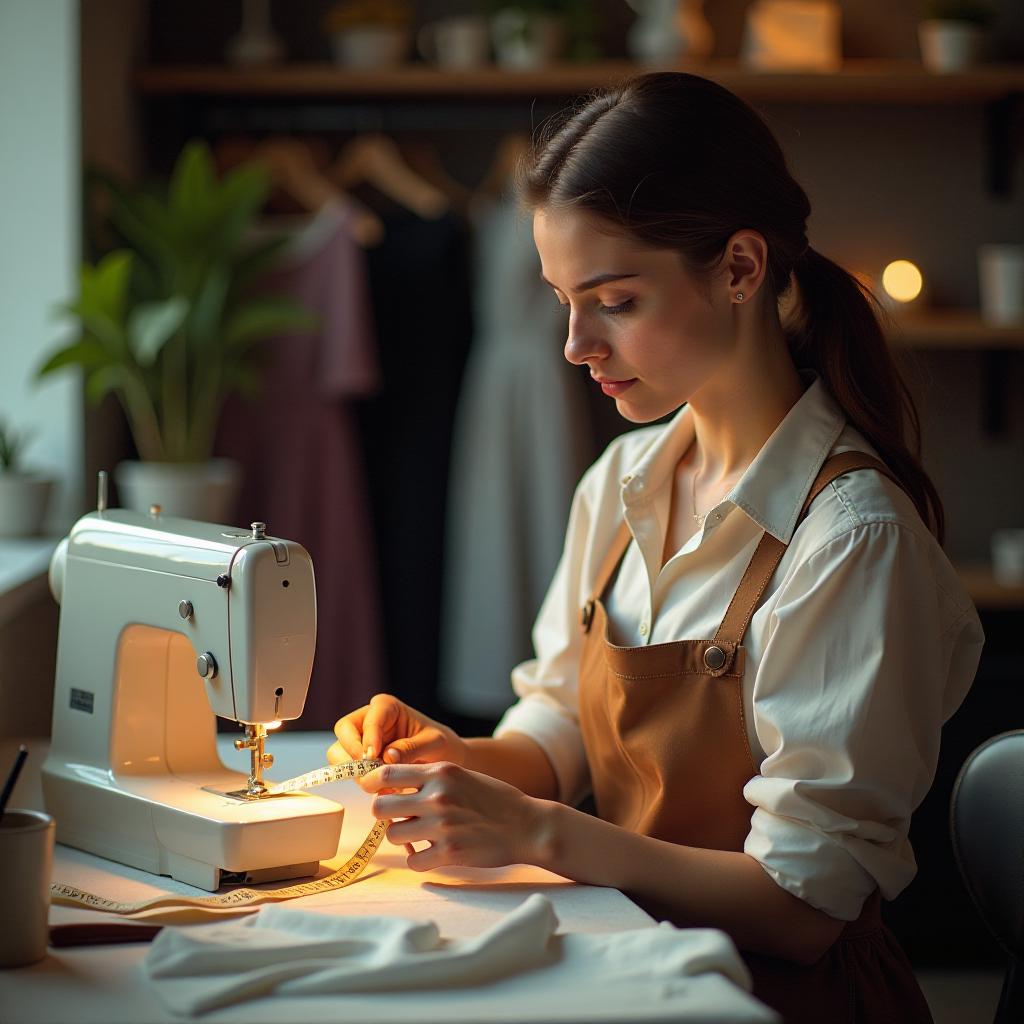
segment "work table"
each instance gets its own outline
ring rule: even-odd
[[[542,869],[522,864],[499,869],[445,868],[421,874],[405,868],[405,851],[385,841],[363,875],[349,887],[291,901],[286,906],[328,914],[395,916],[434,921],[447,938],[474,936],[522,903],[531,893],[541,893],[551,901],[563,932],[603,933],[653,927],[653,919],[618,890],[574,883]],[[52,949],[44,960],[27,968],[0,970],[0,1002],[4,1024],[73,1021],[77,1024],[123,1024],[176,1020],[155,997],[141,968],[148,946],[140,944]],[[483,985],[477,989],[321,997],[263,998],[203,1015],[203,1019],[252,1022],[370,1020],[377,1024],[395,1022],[545,1020],[545,1005],[532,1005],[529,983],[519,982],[513,999]],[[659,1010],[656,998],[646,1005],[609,1007],[607,1020],[643,1020],[772,1022],[775,1015],[718,973],[706,973],[692,979],[692,1013],[680,1013],[679,1003]],[[94,893],[123,900],[136,900],[167,893],[202,895],[200,891],[169,878],[156,876],[57,844],[54,861],[55,879]],[[271,779],[286,779],[323,764],[331,734],[288,732],[275,735],[269,747],[276,759]],[[349,857],[371,828],[370,797],[351,781],[318,788],[317,793],[346,806],[336,866]],[[42,808],[39,774],[47,741],[29,742],[30,756],[10,806]],[[53,906],[50,924],[110,917],[93,911]],[[224,764],[245,771],[243,758],[230,747],[235,735],[222,734],[217,741]],[[17,743],[0,741],[0,765],[10,765]]]

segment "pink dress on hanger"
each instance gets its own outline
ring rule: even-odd
[[[317,601],[317,647],[304,714],[297,724],[307,729],[329,729],[340,716],[361,705],[384,686],[384,661],[374,551],[364,469],[353,403],[379,388],[377,350],[369,311],[364,256],[349,234],[350,209],[341,203],[326,205],[292,235],[280,268],[265,280],[267,293],[288,296],[311,311],[320,321],[312,333],[277,337],[266,342],[262,391],[254,401],[234,397],[225,407],[217,451],[242,462],[244,478],[238,508],[238,522],[266,521],[269,533],[301,543],[310,552],[315,570]]]

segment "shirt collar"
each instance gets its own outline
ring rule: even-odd
[[[845,426],[846,417],[815,371],[807,369],[800,372],[808,387],[765,443],[729,495],[730,499],[764,529],[785,544],[790,542],[801,510],[815,478]]]
[[[798,517],[815,478],[845,426],[846,417],[814,370],[802,368],[799,372],[807,387],[804,392],[767,440],[725,499],[740,508],[762,528],[785,544],[790,542]],[[688,405],[684,405],[671,421],[641,453],[633,468],[623,479],[623,499],[627,505],[649,497],[669,481],[679,460],[693,442],[694,430]]]

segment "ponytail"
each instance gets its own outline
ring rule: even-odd
[[[889,318],[873,293],[848,271],[810,247],[792,268],[799,291],[799,301],[792,304],[790,317],[782,324],[795,366],[815,370],[855,428],[872,444],[888,467],[902,483],[922,518],[942,545],[945,535],[945,519],[941,498],[921,464],[921,434],[919,418],[913,398],[893,360],[880,318]]]

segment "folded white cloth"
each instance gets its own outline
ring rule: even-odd
[[[694,983],[711,974],[719,984],[703,986],[702,1020],[767,1021],[774,1017],[724,979],[749,990],[750,975],[727,935],[712,929],[678,929],[669,924],[618,933],[555,935],[558,923],[550,900],[535,893],[480,935],[468,940],[443,940],[435,924],[390,917],[345,917],[268,905],[250,917],[230,922],[164,929],[152,944],[143,966],[163,1005],[180,1014],[196,1014],[263,995],[286,996],[377,994],[374,1001],[387,1000],[387,993],[435,993],[440,990],[487,993],[493,1019],[495,1004],[510,1006],[532,996],[539,1004],[530,1015],[544,1020],[573,1021],[614,1019],[628,1007],[634,1020],[694,1019]],[[439,1019],[462,1020],[456,1006],[447,1008]],[[338,1014],[344,1018],[346,1002],[338,1001]]]

